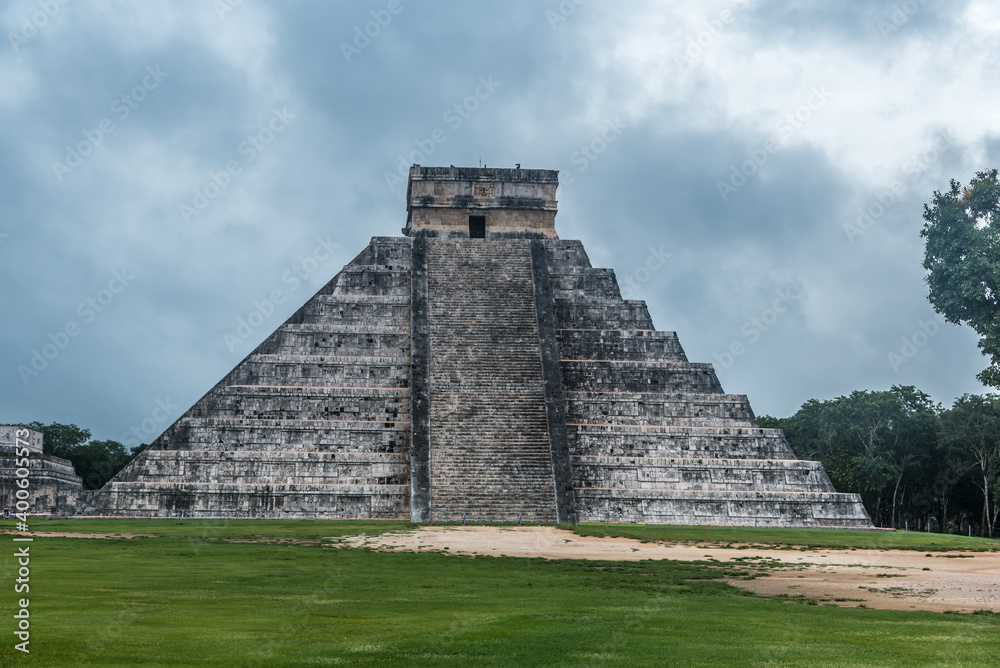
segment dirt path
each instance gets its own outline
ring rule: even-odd
[[[687,561],[776,560],[785,565],[780,568],[763,568],[763,576],[753,580],[727,580],[731,584],[764,596],[783,594],[821,600],[838,605],[886,609],[972,612],[985,609],[1000,613],[1000,552],[980,553],[927,553],[901,550],[817,550],[731,549],[682,544],[645,543],[625,538],[586,537],[552,527],[447,527],[426,527],[406,532],[340,538],[342,544],[400,551],[439,551],[447,553],[565,559],[620,560],[666,559]]]
[[[141,537],[157,537],[152,534],[124,533],[117,534],[103,533],[53,532],[31,531],[27,536],[34,537],[53,537],[76,538],[113,539],[123,538],[127,539]],[[21,535],[20,533],[4,531],[0,534],[9,535]]]

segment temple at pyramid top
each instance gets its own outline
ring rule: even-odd
[[[557,210],[556,191],[558,184],[558,170],[493,168],[427,167],[413,165],[410,169],[407,190],[407,222],[403,232],[405,236],[434,236],[468,238],[558,238],[555,228],[555,217]]]

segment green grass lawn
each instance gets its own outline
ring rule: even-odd
[[[179,527],[166,521],[84,520],[64,523],[72,531],[152,533],[157,537],[126,539],[35,538],[31,555],[31,656],[14,652],[10,614],[0,650],[0,665],[67,666],[325,666],[443,665],[532,666],[798,665],[803,666],[996,665],[1000,650],[1000,617],[852,609],[760,599],[713,579],[744,573],[738,565],[671,562],[594,562],[374,552],[339,548],[313,538],[398,529],[411,525],[377,522],[186,521]],[[12,584],[16,567],[9,535],[3,535],[2,582]],[[234,543],[223,539],[255,536],[307,539],[305,543]],[[16,595],[4,583],[3,610],[13,610]],[[59,525],[35,520],[32,527],[43,531]]]
[[[632,538],[645,542],[661,542],[703,543],[723,546],[750,543],[782,549],[815,548],[850,549],[903,549],[919,551],[1000,551],[1000,541],[975,537],[917,532],[822,529],[803,529],[669,525],[583,523],[577,526],[562,525],[563,529],[587,536],[611,536]],[[115,534],[151,534],[157,536],[195,537],[208,539],[268,537],[279,539],[317,539],[363,533],[371,535],[387,532],[413,529],[420,526],[403,521],[271,520],[184,519],[179,523],[174,519],[66,519],[62,521],[33,518],[31,529],[43,532],[61,532]],[[14,530],[14,520],[0,520],[0,529]],[[454,522],[438,526],[458,526]]]
[[[253,538],[257,536],[278,539],[316,539],[358,534],[375,535],[386,532],[410,529],[419,526],[405,521],[279,520],[182,519],[179,524],[176,519],[105,519],[73,518],[60,521],[33,517],[30,523],[31,531],[109,534],[117,535],[130,534],[148,534],[160,537],[187,537],[209,539],[238,539]],[[15,530],[15,520],[0,520],[0,530]]]
[[[609,536],[633,538],[645,542],[684,542],[720,545],[756,544],[780,549],[817,548],[846,549],[899,549],[919,551],[1000,551],[1000,540],[930,533],[895,531],[872,531],[837,529],[802,529],[668,525],[612,524],[606,527],[604,523],[583,523],[575,527],[564,525],[568,529],[585,536]]]

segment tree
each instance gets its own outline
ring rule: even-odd
[[[78,427],[74,424],[67,425],[54,422],[48,425],[36,421],[28,424],[29,427],[43,433],[43,453],[66,459],[70,451],[86,442],[91,436],[90,430]]]
[[[99,489],[111,479],[147,446],[143,444],[127,450],[123,444],[110,440],[91,440],[91,431],[73,424],[67,425],[53,422],[47,426],[37,422],[31,422],[28,426],[43,433],[43,453],[69,460],[87,489]]]
[[[73,463],[77,473],[83,480],[87,489],[99,489],[131,461],[132,457],[121,443],[109,440],[101,441],[93,440],[86,444],[76,447],[70,454],[70,459]]]
[[[955,495],[955,490],[960,487],[968,477],[968,467],[966,459],[958,446],[953,443],[948,443],[939,438],[939,443],[930,461],[932,463],[929,482],[929,493],[934,500],[941,513],[940,522],[940,530],[943,534],[948,532],[949,522],[949,507]],[[945,432],[944,417],[942,413],[941,432]]]
[[[847,492],[861,492],[854,482],[852,450],[837,436],[837,431],[831,423],[830,406],[832,402],[810,399],[804,403],[794,415],[788,418],[780,419],[765,416],[757,420],[762,427],[782,428],[795,454],[802,459],[821,461],[836,490]]]
[[[965,189],[953,179],[947,192],[935,191],[931,205],[925,205],[923,218],[926,222],[920,234],[926,241],[923,265],[928,271],[929,299],[935,310],[953,324],[968,323],[980,336],[979,347],[991,360],[990,366],[976,376],[982,383],[991,387],[1000,387],[1000,186],[997,170],[978,172]]]
[[[797,457],[821,461],[837,491],[859,493],[874,522],[899,527],[906,520],[912,526],[929,528],[931,517],[939,517],[938,530],[946,533],[956,529],[965,534],[967,521],[985,536],[995,537],[1000,529],[1000,395],[966,395],[955,400],[950,410],[932,403],[928,395],[910,386],[896,386],[885,392],[859,391],[827,401],[809,399],[791,418],[759,417],[758,424],[783,430]]]
[[[827,420],[834,437],[845,446],[851,461],[852,480],[859,492],[875,496],[875,517],[881,519],[881,503],[890,504],[889,523],[895,528],[898,516],[897,510],[900,491],[903,480],[917,459],[923,456],[926,448],[933,445],[936,434],[936,425],[931,426],[927,418],[934,413],[927,395],[911,387],[894,387],[889,392],[857,391],[829,402]],[[891,488],[891,502],[887,497]]]
[[[859,493],[875,522],[883,522],[883,507],[888,505],[889,523],[895,527],[902,514],[900,500],[909,476],[916,480],[927,475],[917,475],[918,469],[930,456],[936,444],[938,407],[931,402],[928,395],[910,386],[894,386],[888,391],[859,391],[827,401],[808,400],[792,418],[780,420],[764,417],[759,423],[782,428],[798,457],[821,460],[836,490]]]
[[[954,447],[965,456],[973,468],[979,469],[975,484],[982,494],[983,502],[981,517],[983,532],[992,537],[997,517],[995,493],[995,482],[1000,471],[1000,396],[994,395],[979,396],[967,394],[957,399],[952,408],[941,416],[941,440],[943,444]]]

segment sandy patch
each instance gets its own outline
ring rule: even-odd
[[[24,535],[27,537],[53,537],[76,538],[86,538],[107,539],[147,537],[157,537],[151,534],[125,533],[118,534],[96,533],[58,532],[50,532],[32,531],[27,534],[23,534],[19,532],[13,532],[6,531],[0,532],[9,535]]]
[[[783,594],[804,597],[838,605],[890,609],[970,612],[985,609],[1000,613],[1000,552],[978,553],[941,552],[927,553],[901,550],[817,550],[731,549],[684,544],[646,543],[626,538],[585,537],[553,527],[446,526],[421,528],[405,532],[332,539],[347,546],[399,551],[434,551],[458,554],[572,559],[613,560],[666,559],[688,561],[774,560],[786,565],[778,569],[759,569],[762,577],[752,580],[727,580],[731,584],[763,596]]]

